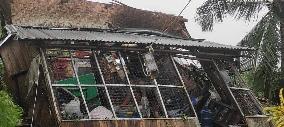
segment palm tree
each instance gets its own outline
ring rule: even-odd
[[[245,37],[239,44],[242,46],[255,47],[256,51],[253,56],[253,60],[255,64],[253,71],[252,69],[253,79],[252,84],[256,89],[261,91],[264,93],[264,97],[269,98],[272,89],[275,85],[272,84],[279,84],[278,79],[284,77],[284,0],[207,0],[204,4],[197,9],[197,13],[196,20],[202,27],[202,31],[210,31],[213,29],[213,25],[218,22],[222,22],[225,16],[229,15],[233,15],[237,19],[244,19],[249,21],[258,16],[258,13],[265,7],[269,9],[269,11]],[[281,67],[279,69],[277,65],[279,63],[281,63]],[[280,77],[278,72],[282,72],[281,73]]]

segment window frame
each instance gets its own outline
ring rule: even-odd
[[[71,84],[73,85],[78,86],[88,115],[88,119],[86,120],[101,120],[99,119],[92,119],[90,116],[90,112],[86,102],[86,100],[82,90],[82,87],[86,87],[97,86],[104,87],[107,96],[107,100],[108,100],[114,117],[112,118],[113,120],[138,119],[163,119],[163,117],[159,118],[143,118],[143,117],[140,110],[135,96],[132,87],[136,87],[153,88],[158,91],[159,99],[160,103],[161,101],[162,109],[166,119],[183,119],[179,117],[169,117],[166,109],[165,104],[160,91],[160,87],[169,88],[180,88],[184,90],[186,94],[188,100],[190,104],[189,104],[194,116],[188,116],[189,118],[192,117],[197,117],[197,115],[191,101],[189,94],[187,90],[184,82],[175,62],[173,55],[170,54],[169,56],[176,73],[177,73],[179,79],[177,79],[181,82],[181,86],[175,85],[168,85],[158,84],[156,78],[153,79],[154,84],[148,85],[139,85],[131,84],[126,68],[126,65],[121,55],[121,51],[114,51],[118,53],[120,61],[122,64],[123,70],[127,80],[127,84],[106,84],[105,80],[100,64],[98,60],[98,56],[96,51],[91,49],[86,49],[92,52],[92,55],[96,64],[96,66],[99,72],[102,83],[103,84],[81,84],[79,80],[74,59],[71,53],[71,49],[63,49],[69,51],[73,70],[74,70],[75,76],[78,83],[79,84]],[[139,118],[118,118],[111,100],[108,88],[108,87],[112,86],[124,86],[129,87],[131,94],[135,104],[135,106],[139,114]],[[59,107],[56,103],[55,95],[54,94],[53,87],[62,87],[70,85],[70,84],[60,84],[52,83],[49,72],[46,59],[46,49],[51,49],[53,48],[49,48],[43,49],[42,48],[40,49],[44,66],[44,70],[46,74],[48,82],[49,87],[51,90],[53,101],[53,105],[57,108]],[[56,109],[56,112],[59,113],[58,109]],[[64,48],[59,48],[57,49],[61,50]],[[60,113],[59,116],[61,118]]]

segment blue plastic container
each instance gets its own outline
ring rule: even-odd
[[[204,109],[202,110],[201,111],[201,122],[200,120],[201,124],[201,127],[213,127],[212,112],[208,109]]]

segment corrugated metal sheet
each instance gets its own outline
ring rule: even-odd
[[[205,41],[201,42],[196,41],[179,39],[173,38],[155,36],[147,35],[139,35],[123,33],[106,32],[90,31],[84,31],[68,29],[47,29],[39,28],[23,27],[11,25],[7,25],[6,28],[7,29],[9,33],[14,34],[19,38],[17,39],[44,40],[62,40],[85,41],[99,41],[106,42],[129,43],[135,43],[150,44],[152,43],[160,45],[180,46],[195,47],[218,48],[230,49],[237,50],[249,50],[249,48],[245,47],[233,46],[220,44],[212,42]]]

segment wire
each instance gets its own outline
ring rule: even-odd
[[[168,26],[167,25],[163,31],[162,29],[162,33],[163,33],[168,30],[168,29],[172,24],[176,22],[178,18],[184,11],[188,6],[190,4],[191,0],[188,0],[187,4],[185,5],[183,9],[182,9],[178,15],[178,16],[175,17],[174,20],[171,20]],[[127,5],[117,0],[111,0],[114,2],[122,5],[127,6]],[[153,43],[157,42],[159,39],[156,39]]]
[[[170,22],[170,24],[162,31],[163,33],[167,30],[168,30],[169,27],[174,23],[175,23],[178,18],[188,6],[190,4],[191,0],[188,0],[188,2],[181,11],[178,15],[179,16],[176,16],[174,20]]]
[[[178,18],[184,11],[188,6],[190,4],[191,0],[188,0],[188,2],[180,12],[178,15],[178,16],[175,17],[173,21],[172,19],[167,27],[166,25],[166,28],[161,32],[163,33],[167,30],[168,30],[169,27],[174,23],[175,23]],[[123,3],[118,0],[111,0],[114,2],[125,6],[129,6]],[[155,43],[157,41],[156,39]]]
[[[188,2],[181,11],[178,15],[178,16],[175,17],[173,21],[172,19],[167,27],[166,25],[166,28],[161,32],[163,33],[168,30],[168,29],[172,24],[176,22],[178,18],[188,6],[190,4],[191,0],[188,0]],[[153,42],[152,43],[158,42],[157,41],[160,39],[157,39]]]

